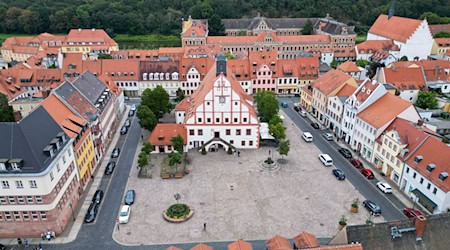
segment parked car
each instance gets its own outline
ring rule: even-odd
[[[351,160],[351,164],[357,168],[363,168],[363,165],[360,160],[359,160],[352,158]]]
[[[288,103],[286,102],[281,102],[281,107],[286,108],[288,107]]]
[[[134,203],[135,197],[135,191],[133,190],[128,190],[126,193],[125,197],[124,202],[126,205],[132,205]]]
[[[119,156],[120,152],[120,148],[114,148],[114,149],[111,155],[112,158],[117,158]]]
[[[372,201],[368,200],[364,200],[363,203],[364,207],[366,207],[371,214],[375,216],[377,216],[381,215],[381,210],[380,206],[376,203]]]
[[[333,137],[334,138],[332,133],[324,133],[322,136],[328,141],[333,141]]]
[[[419,216],[423,216],[423,214],[419,211],[412,208],[405,208],[404,207],[403,212],[408,218],[414,218]]]
[[[105,169],[105,175],[109,175],[112,174],[112,173],[114,170],[116,163],[114,162],[109,162],[106,168]]]
[[[326,166],[331,166],[333,165],[333,161],[331,157],[327,154],[320,154],[319,156],[319,160]]]
[[[102,190],[97,190],[94,195],[92,199],[93,204],[94,203],[98,203],[100,204],[102,200],[104,194]]]
[[[305,117],[307,117],[307,112],[303,110],[302,110],[300,111],[299,112],[300,116]]]
[[[0,250],[6,250],[6,249],[5,245],[1,244],[0,245]]]
[[[361,169],[360,172],[368,179],[373,179],[374,177],[373,172],[369,169]]]
[[[298,112],[300,111],[300,108],[298,106],[294,106],[294,108],[293,109]]]
[[[317,123],[313,122],[312,124],[311,122],[311,126],[316,129],[319,129],[320,127],[321,126]]]
[[[302,137],[306,142],[312,142],[313,140],[313,135],[309,132],[303,132]]]
[[[338,151],[340,154],[346,158],[352,158],[352,154],[351,151],[345,148],[340,148]]]
[[[339,169],[334,169],[332,172],[335,177],[339,180],[345,180],[345,175],[343,171]]]
[[[376,186],[383,192],[387,194],[390,193],[392,193],[392,189],[390,185],[386,183],[382,182],[377,182]]]
[[[130,110],[128,114],[129,118],[130,117],[134,116],[135,112],[136,111]]]
[[[92,223],[95,219],[98,211],[99,203],[92,202],[89,207],[85,216],[84,222],[85,221],[87,223]]]
[[[130,110],[135,111],[136,111],[136,105],[134,104],[132,104],[130,108]]]
[[[126,134],[128,129],[127,128],[124,124],[124,127],[123,125],[120,131],[121,136],[122,135]]]
[[[128,205],[123,205],[121,209],[119,214],[119,218],[118,219],[120,224],[124,224],[128,223],[131,211],[130,206]]]
[[[129,127],[131,124],[130,119],[126,119],[124,125],[124,126]]]

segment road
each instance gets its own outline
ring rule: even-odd
[[[378,189],[375,185],[377,181],[376,179],[370,180],[366,179],[359,171],[359,170],[352,166],[349,161],[342,156],[338,151],[339,147],[338,143],[326,141],[322,136],[323,133],[331,131],[316,130],[310,125],[311,121],[310,119],[301,117],[293,108],[294,102],[298,102],[298,98],[279,98],[280,101],[287,102],[289,106],[286,108],[282,108],[283,112],[303,131],[308,131],[313,135],[314,139],[313,143],[324,153],[329,154],[332,158],[334,162],[334,166],[344,171],[347,179],[366,199],[376,202],[381,208],[383,217],[388,221],[405,219],[406,217],[401,210],[405,207],[394,195],[387,195],[378,190]],[[361,204],[360,208],[364,209]]]

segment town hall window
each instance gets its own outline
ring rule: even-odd
[[[251,135],[251,129],[246,129],[246,135]]]
[[[236,135],[241,135],[241,130],[239,129],[236,130]]]
[[[231,130],[230,129],[226,129],[226,135],[230,135],[231,134]]]
[[[189,132],[190,135],[194,135],[194,130],[192,128]]]
[[[201,129],[198,130],[198,135],[203,135],[203,130]]]

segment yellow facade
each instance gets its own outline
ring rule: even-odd
[[[21,114],[23,118],[27,116],[30,112],[42,102],[42,98],[28,98],[26,99],[20,99],[10,103],[10,104],[13,108],[14,111],[20,111]]]
[[[441,46],[434,40],[433,41],[433,42],[431,54],[444,55],[449,49],[450,51],[450,44],[445,45]]]
[[[82,53],[85,55],[89,54],[91,50],[91,48],[90,46],[82,45],[78,46],[74,45],[69,45],[71,46],[62,46],[61,49],[62,53]],[[109,46],[108,48],[109,52],[114,51],[119,51],[119,46]]]
[[[399,185],[400,181],[400,177],[403,171],[404,163],[397,158],[400,153],[407,145],[398,143],[396,138],[398,137],[395,131],[388,131],[381,136],[381,144],[377,142],[375,148],[375,152],[376,164],[378,168],[380,168],[383,173],[398,185]]]
[[[92,174],[96,164],[95,158],[95,154],[93,140],[89,129],[84,132],[85,134],[84,140],[80,141],[76,149],[76,159],[79,171],[80,181],[83,185],[89,179],[91,174]]]

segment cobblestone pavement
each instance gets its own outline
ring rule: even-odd
[[[204,156],[191,150],[188,154],[191,158],[191,173],[181,179],[164,180],[159,177],[159,163],[164,155],[152,155],[152,162],[154,166],[153,179],[137,179],[137,167],[132,167],[127,188],[136,190],[136,202],[132,205],[130,222],[115,229],[112,237],[118,242],[125,245],[171,243],[180,243],[245,239],[267,239],[277,234],[290,238],[305,230],[312,233],[317,237],[330,237],[337,233],[338,221],[343,214],[348,220],[348,224],[363,224],[370,215],[361,205],[358,214],[353,214],[349,211],[351,203],[355,198],[364,199],[348,181],[338,181],[331,173],[332,167],[324,167],[317,158],[320,152],[315,145],[306,143],[300,138],[301,131],[287,119],[283,122],[288,128],[286,132],[291,144],[291,150],[286,158],[287,164],[280,164],[282,168],[271,172],[261,170],[260,165],[271,149],[275,159],[281,158],[273,147],[265,147],[255,150],[241,150],[240,157],[229,155],[224,151],[212,152]],[[175,202],[174,196],[177,192],[181,195],[180,203],[186,203],[194,209],[195,214],[189,221],[179,224],[167,223],[162,216],[162,211]],[[372,219],[376,222],[384,221],[383,216]],[[202,230],[205,222],[207,230]]]

